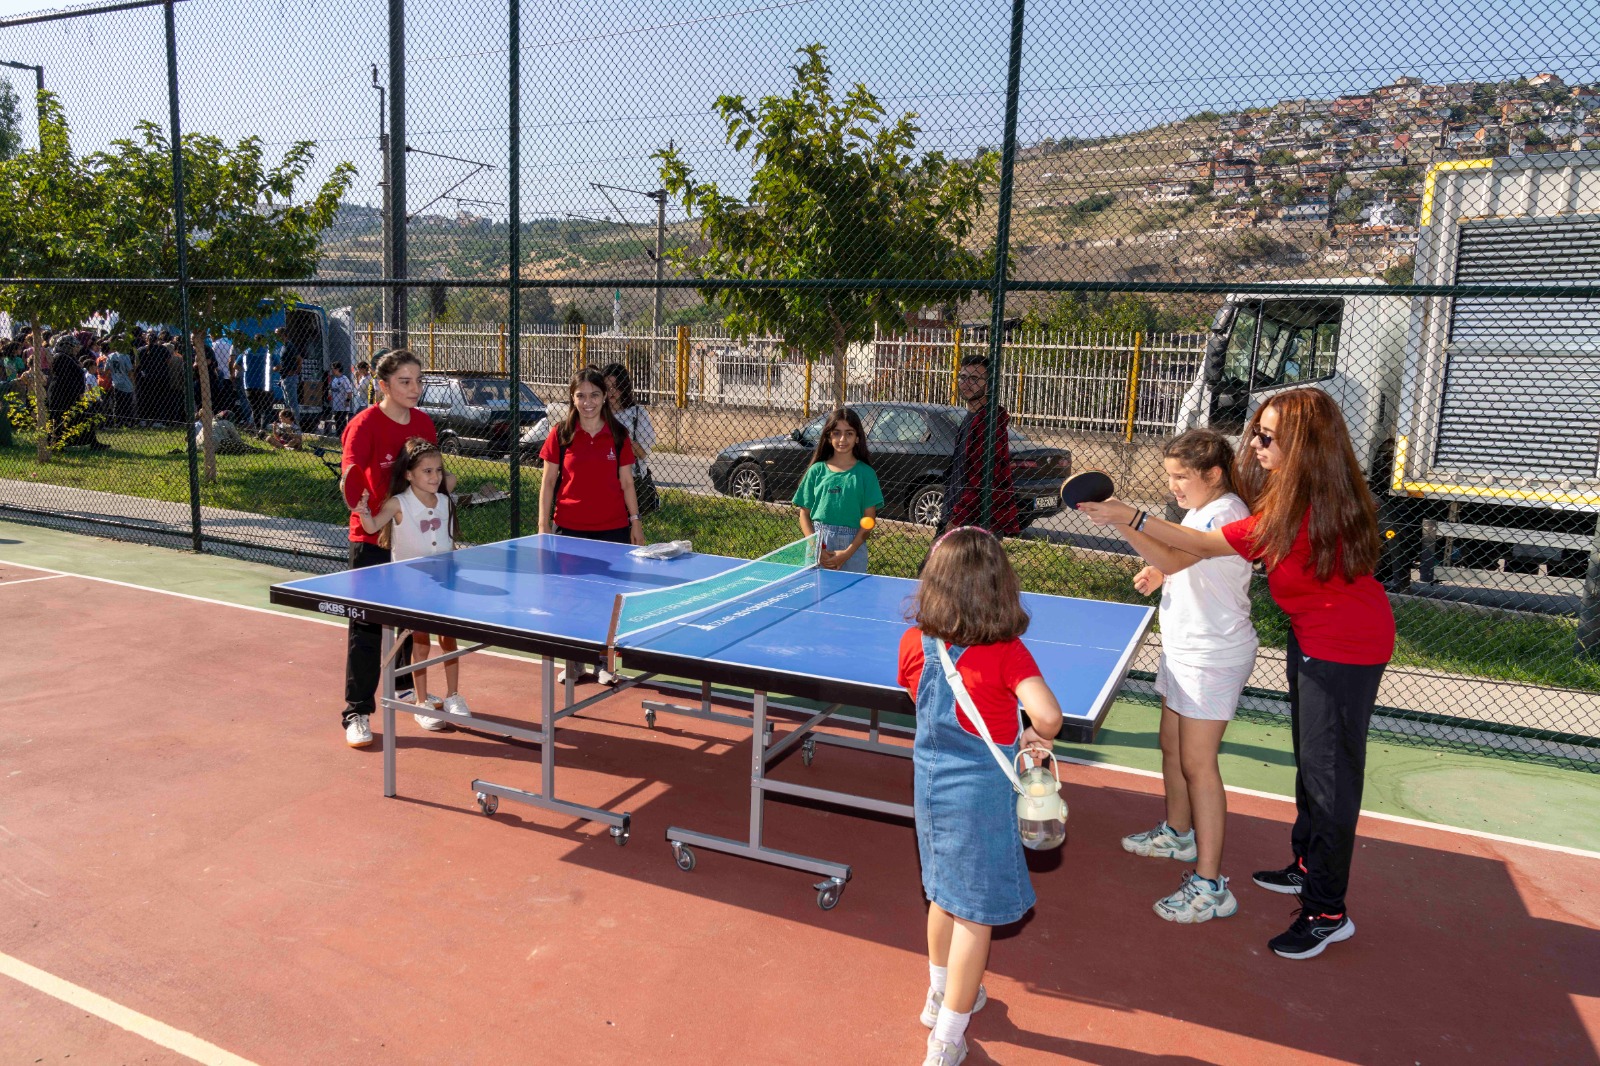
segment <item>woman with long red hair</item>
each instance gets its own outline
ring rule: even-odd
[[[1264,889],[1301,896],[1301,912],[1289,929],[1270,941],[1271,950],[1284,958],[1308,958],[1355,933],[1344,904],[1363,789],[1367,733],[1381,678],[1394,650],[1395,624],[1387,596],[1373,575],[1381,551],[1376,509],[1337,405],[1321,389],[1301,388],[1274,395],[1260,407],[1247,425],[1234,483],[1252,514],[1212,532],[1172,524],[1115,499],[1078,507],[1101,526],[1127,525],[1174,549],[1203,559],[1237,554],[1265,566],[1270,594],[1291,620],[1286,666],[1296,767],[1296,820],[1292,834],[1293,861],[1283,869],[1256,872],[1252,879]]]

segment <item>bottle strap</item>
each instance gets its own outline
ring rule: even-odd
[[[944,641],[935,639],[945,677],[958,704],[965,711],[1014,789],[1020,795],[1024,794],[1019,778],[1010,759],[1006,758],[993,740],[986,724],[957,670]]]

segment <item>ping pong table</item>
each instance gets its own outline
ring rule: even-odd
[[[540,534],[429,557],[284,582],[270,588],[270,601],[384,627],[381,693],[385,796],[395,796],[395,714],[417,709],[394,695],[403,676],[491,646],[541,658],[539,724],[515,726],[495,719],[449,716],[454,723],[532,742],[540,748],[541,780],[537,791],[476,779],[470,785],[486,815],[507,799],[605,824],[619,846],[629,839],[632,815],[568,802],[555,796],[557,723],[624,688],[648,684],[667,692],[698,682],[700,697],[697,707],[655,700],[642,703],[647,727],[663,712],[712,720],[751,729],[749,831],[742,841],[669,826],[665,833],[680,869],[693,870],[696,848],[746,857],[819,875],[818,904],[831,910],[852,874],[848,864],[777,850],[762,843],[767,795],[911,819],[912,806],[772,778],[767,771],[798,750],[808,766],[820,742],[909,759],[908,729],[883,720],[884,714],[911,716],[914,706],[895,678],[906,600],[917,587],[913,580],[818,569],[813,537],[753,561],[690,553],[664,560],[641,558],[627,545]],[[1092,740],[1155,616],[1152,607],[1025,593],[1022,600],[1033,621],[1024,638],[1063,709],[1062,740]],[[400,642],[413,630],[454,636],[467,645],[409,667],[395,665]],[[576,663],[616,662],[628,672],[617,687],[576,699]],[[744,699],[719,694],[717,702],[748,703],[748,716],[713,709],[713,685],[750,691]],[[563,701],[557,705],[555,663],[567,662]],[[821,709],[776,703],[773,694],[818,702]],[[845,728],[821,733],[825,722]],[[780,739],[774,726],[790,726]]]

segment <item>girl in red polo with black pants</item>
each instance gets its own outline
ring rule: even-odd
[[[351,508],[349,561],[351,569],[391,562],[390,550],[379,544],[379,534],[366,532],[355,510],[366,493],[368,507],[376,512],[388,497],[393,465],[408,439],[418,437],[437,443],[437,431],[428,414],[414,409],[421,395],[422,362],[412,352],[402,349],[388,352],[377,360],[376,373],[381,400],[353,417],[342,432],[341,486],[347,505]],[[349,746],[364,747],[373,743],[368,719],[375,709],[375,692],[380,675],[382,628],[377,625],[351,621],[348,633],[345,702],[342,718]],[[397,658],[397,665],[409,665],[409,644],[405,642]],[[453,492],[455,477],[447,472],[443,490]]]
[[[1387,595],[1373,576],[1381,547],[1375,508],[1338,407],[1323,391],[1306,387],[1274,395],[1256,413],[1245,431],[1252,458],[1241,456],[1236,484],[1253,514],[1210,533],[1169,523],[1115,500],[1079,507],[1101,525],[1128,524],[1170,547],[1203,558],[1236,554],[1265,564],[1271,596],[1291,620],[1286,661],[1296,767],[1296,820],[1292,834],[1294,860],[1284,869],[1257,872],[1253,881],[1272,891],[1301,895],[1301,913],[1288,930],[1268,943],[1276,955],[1306,959],[1355,933],[1344,904],[1363,789],[1367,731],[1383,673],[1395,646],[1395,624]]]

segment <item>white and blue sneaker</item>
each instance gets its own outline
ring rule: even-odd
[[[1164,820],[1152,829],[1123,837],[1121,842],[1124,850],[1144,857],[1169,858],[1184,862],[1194,862],[1198,856],[1193,829],[1183,834],[1176,833]]]
[[[1156,902],[1153,909],[1163,919],[1181,924],[1196,924],[1215,918],[1229,917],[1237,912],[1238,906],[1235,896],[1229,890],[1227,877],[1219,877],[1215,883],[1200,877],[1193,871],[1187,872],[1178,891]]]

